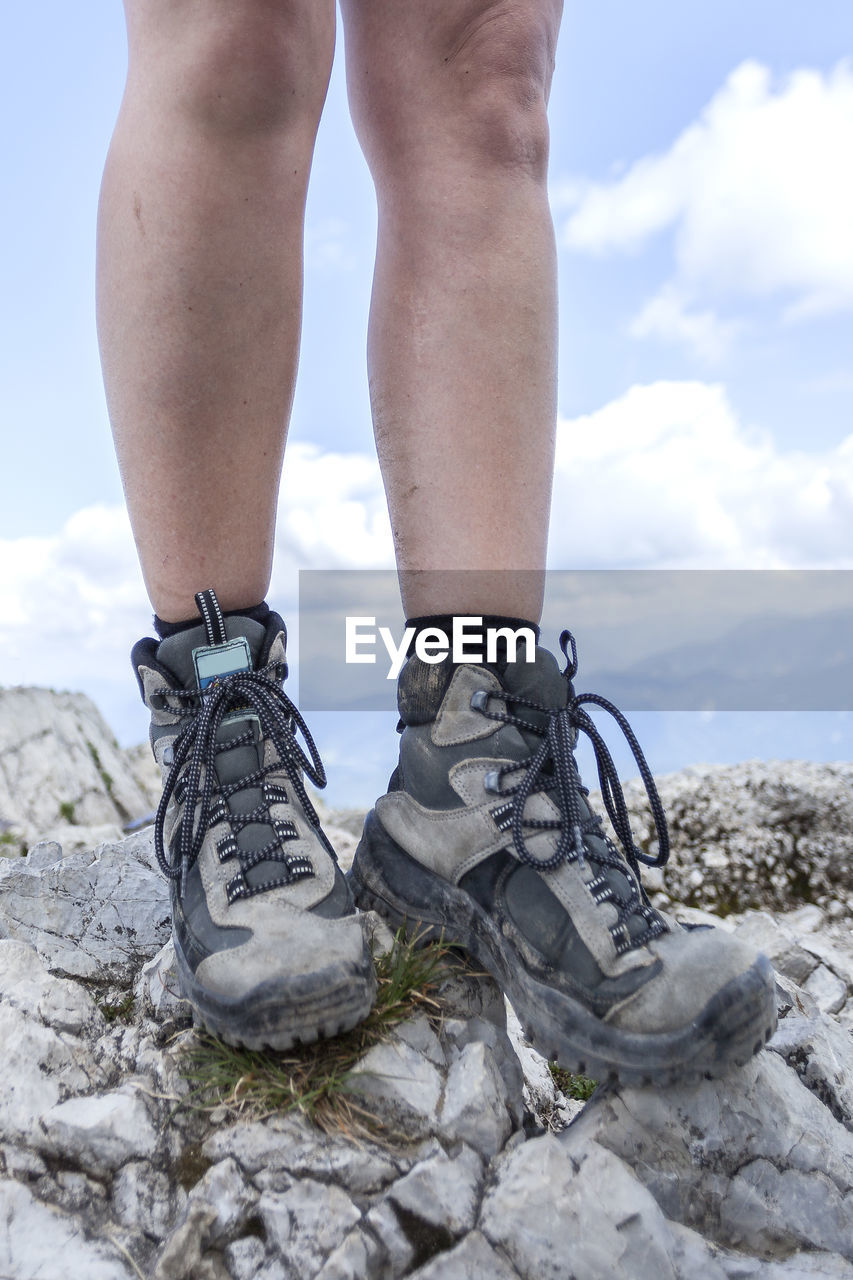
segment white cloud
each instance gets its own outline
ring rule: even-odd
[[[688,346],[707,364],[716,364],[722,360],[742,326],[736,322],[724,322],[711,310],[691,311],[688,304],[673,284],[664,286],[641,310],[628,327],[630,335],[638,338],[654,337]]]
[[[138,637],[151,633],[151,616],[126,512],[122,507],[95,506],[77,511],[56,533],[41,537],[0,540],[0,681],[1,685],[32,684],[87,690],[116,723],[134,723],[127,735],[141,739],[146,729],[130,671],[129,649]],[[322,454],[315,446],[295,442],[288,448],[276,539],[276,561],[271,592],[273,603],[292,618],[297,607],[297,568],[393,567],[392,541],[376,458],[363,455]]]
[[[559,424],[550,549],[552,567],[737,568],[853,568],[853,435],[827,452],[779,451],[770,434],[743,426],[721,387],[698,382],[661,382],[633,388],[596,412]]]
[[[827,74],[804,68],[775,84],[768,68],[749,60],[735,69],[701,114],[664,153],[640,158],[620,179],[602,184],[572,180],[556,187],[557,205],[573,209],[563,229],[563,242],[574,250],[595,253],[638,250],[652,235],[671,228],[674,232],[675,286],[685,305],[698,300],[723,301],[780,297],[791,319],[853,307],[853,168],[853,67],[844,61]]]
[[[853,436],[829,452],[779,452],[770,436],[740,424],[722,388],[699,382],[663,383],[634,388],[594,413],[559,423],[550,562],[554,568],[644,567],[772,568],[853,567],[850,532],[853,516]],[[126,515],[122,508],[91,507],[77,512],[56,534],[0,542],[0,684],[34,683],[89,691],[126,738],[143,738],[146,720],[130,673],[128,650],[138,636],[149,633],[150,615]],[[390,532],[378,467],[372,455],[322,453],[317,447],[295,442],[288,450],[279,516],[272,601],[292,621],[296,606],[296,568],[388,568],[393,564]]]
[[[324,453],[315,445],[295,441],[288,447],[278,511],[276,554],[279,574],[301,568],[391,568],[394,563],[390,525],[378,464],[373,455]]]

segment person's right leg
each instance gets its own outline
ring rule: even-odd
[[[195,616],[194,594],[213,582],[225,610],[257,604],[268,588],[282,452],[295,379],[301,310],[303,214],[314,141],[328,83],[334,47],[334,0],[126,0],[129,52],[128,82],[104,174],[98,237],[98,323],[109,408],[131,520],[150,597],[159,617],[172,622]]]
[[[128,504],[149,594],[161,621],[188,625],[139,642],[132,655],[144,700],[152,713],[151,742],[165,782],[154,833],[158,859],[172,886],[172,923],[179,980],[199,1022],[229,1041],[281,1049],[350,1027],[368,1013],[376,986],[372,960],[350,893],[303,786],[303,772],[319,785],[325,780],[312,743],[280,684],[286,673],[284,624],[261,603],[268,587],[280,466],[295,374],[300,315],[303,210],[314,139],[328,80],[334,41],[333,0],[127,0],[130,53],[128,85],[105,173],[99,232],[99,326],[108,399]],[[232,616],[223,619],[211,584]]]

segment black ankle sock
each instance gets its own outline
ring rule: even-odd
[[[446,637],[450,651],[446,659],[436,663],[413,662],[405,665],[400,675],[398,686],[398,706],[401,726],[429,723],[434,719],[457,665],[452,661],[452,632],[454,615],[434,615],[408,619],[405,626],[416,628],[406,656],[412,657],[418,635],[427,628],[435,628]],[[502,639],[498,642],[495,662],[486,661],[487,648],[485,633],[487,629],[508,628],[515,632],[523,627],[531,628],[538,644],[540,632],[538,625],[527,620],[496,615],[459,615],[454,616],[482,616],[482,627],[466,626],[466,651],[476,651],[477,644],[484,660],[478,664],[490,669],[500,678],[505,673],[508,663],[507,645]],[[526,647],[522,644],[516,651],[522,661]]]
[[[203,619],[198,615],[191,619],[178,622],[171,622],[162,620],[155,614],[153,620],[153,624],[158,637],[162,640],[203,624]],[[265,626],[271,610],[265,601],[253,606],[224,612],[224,617],[246,617]]]

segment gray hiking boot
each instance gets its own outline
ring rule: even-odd
[[[573,655],[562,674],[552,654],[537,647],[535,664],[427,665],[412,655],[401,673],[398,698],[403,727],[399,768],[367,819],[350,876],[357,902],[380,911],[395,927],[405,922],[427,926],[427,935],[459,943],[502,985],[532,1044],[568,1070],[629,1083],[664,1083],[717,1075],[748,1060],[770,1038],[776,1023],[774,980],[770,963],[718,929],[681,927],[652,908],[640,884],[638,862],[661,866],[669,854],[666,824],[655,786],[634,735],[619,712],[598,695],[575,696],[571,682],[576,670],[574,639],[566,632],[560,640],[565,655],[570,641]],[[636,850],[613,761],[582,704],[594,702],[615,715],[630,743],[647,788],[658,831],[660,854],[654,860]],[[624,850],[619,853],[589,808],[572,753],[580,730],[589,735],[595,748],[605,804]]]
[[[199,1022],[222,1039],[252,1048],[284,1049],[351,1028],[369,1013],[375,996],[375,975],[369,948],[347,884],[303,785],[303,772],[318,786],[326,785],[322,764],[303,720],[284,691],[286,633],[282,620],[272,612],[265,625],[247,617],[223,618],[212,590],[196,596],[203,622],[161,641],[141,640],[131,655],[144,700],[152,714],[151,742],[165,781],[154,836],[159,864],[171,883],[173,937],[181,986]],[[309,755],[295,740],[301,730]]]

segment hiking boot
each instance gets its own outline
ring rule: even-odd
[[[212,590],[197,595],[201,624],[160,641],[145,638],[134,647],[132,658],[144,700],[152,714],[151,743],[165,782],[155,822],[155,848],[161,869],[170,881],[173,935],[180,985],[200,1024],[229,1043],[280,1050],[346,1030],[362,1020],[372,1008],[376,982],[369,948],[347,883],[304,787],[303,773],[318,787],[325,786],[325,775],[315,745],[297,709],[284,692],[286,631],[281,618],[270,612],[265,625],[249,617],[223,617]],[[296,741],[300,730],[308,754]]]
[[[553,655],[537,646],[534,663],[426,664],[413,654],[400,674],[398,694],[402,735],[399,767],[367,820],[350,875],[357,902],[380,912],[394,927],[408,923],[462,947],[500,983],[532,1044],[564,1068],[600,1080],[660,1084],[717,1075],[748,1060],[771,1037],[776,1021],[774,978],[769,961],[718,929],[682,927],[653,909],[640,883],[639,864],[664,865],[668,855],[667,825],[654,783],[632,731],[617,709],[598,695],[576,696],[571,682],[577,668],[575,642],[567,631],[560,639],[567,666],[562,673]],[[583,703],[595,703],[613,714],[628,738],[647,789],[658,832],[659,854],[652,858],[635,847],[615,766]],[[605,805],[623,850],[618,851],[589,807],[573,754],[580,730],[589,735],[595,750]]]

